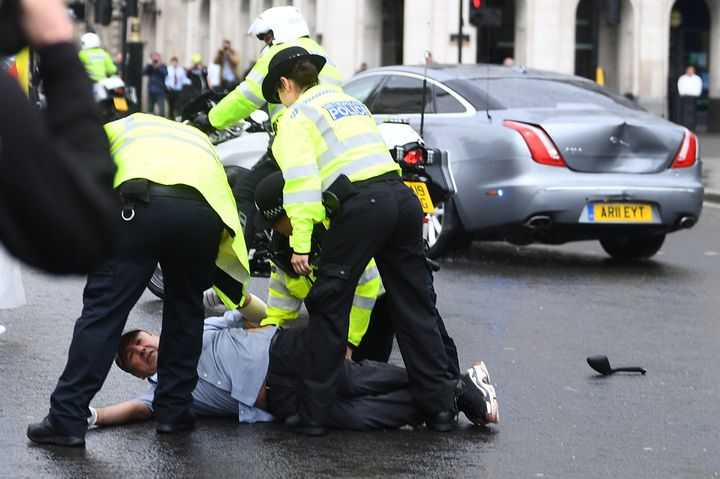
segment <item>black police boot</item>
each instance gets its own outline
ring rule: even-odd
[[[457,412],[453,410],[445,410],[447,411],[442,411],[431,414],[426,418],[426,426],[436,432],[448,432],[454,429],[457,423]]]
[[[67,447],[85,447],[85,437],[67,435],[55,428],[50,422],[48,417],[45,417],[42,422],[30,424],[27,429],[27,437],[32,441],[38,443],[55,445]]]
[[[317,421],[305,419],[297,414],[295,414],[288,417],[285,422],[285,428],[291,432],[308,436],[321,436],[325,434],[325,429],[323,425]]]
[[[177,421],[170,423],[166,423],[156,422],[156,432],[162,434],[171,434],[186,431],[193,430],[196,417],[194,413],[189,411]]]

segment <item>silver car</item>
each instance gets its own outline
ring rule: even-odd
[[[650,257],[660,249],[667,233],[693,226],[698,220],[704,202],[698,138],[688,130],[641,109],[637,104],[584,78],[534,70],[480,65],[456,66],[429,65],[426,75],[423,67],[400,66],[371,69],[346,81],[344,91],[364,102],[377,117],[405,118],[419,132],[423,107],[425,111],[421,133],[428,145],[449,151],[449,167],[455,192],[450,200],[436,205],[435,214],[429,215],[425,233],[435,257],[472,239],[503,240],[517,244],[541,243],[556,244],[581,240],[599,240],[605,251],[613,257],[628,259]]]

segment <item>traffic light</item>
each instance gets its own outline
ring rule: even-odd
[[[102,25],[106,26],[110,24],[112,19],[112,0],[95,0],[95,19],[96,23]]]
[[[502,9],[497,7],[491,7],[490,2],[486,1],[483,7],[483,0],[470,0],[469,19],[470,24],[476,27],[498,27],[502,25]]]
[[[469,22],[474,26],[480,26],[482,21],[482,9],[481,11],[482,4],[482,0],[470,0],[469,15]]]

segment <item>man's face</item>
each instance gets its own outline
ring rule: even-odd
[[[231,43],[227,40],[223,42],[223,49],[227,51],[228,50],[231,48]]]
[[[145,378],[151,376],[157,372],[157,357],[159,346],[159,336],[142,331],[137,334],[132,342],[123,350],[122,354],[123,362],[127,369],[135,376],[141,378]]]
[[[688,67],[686,70],[686,74],[690,76],[695,74],[695,70],[694,67]]]

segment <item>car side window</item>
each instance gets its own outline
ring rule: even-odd
[[[434,86],[436,113],[465,113],[466,109],[457,99],[446,90],[436,85]]]
[[[343,87],[344,92],[349,95],[364,103],[374,90],[379,83],[384,78],[380,75],[373,75],[348,81]]]
[[[423,97],[422,90],[423,82],[419,79],[411,77],[396,75],[392,75],[387,81],[380,90],[375,97],[370,107],[372,114],[418,114],[422,112],[422,101]],[[428,84],[425,99],[426,106],[425,113],[434,113],[431,84]]]

